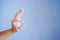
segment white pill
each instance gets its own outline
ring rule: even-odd
[[[21,25],[21,23],[19,22],[17,22],[13,25],[16,27],[22,26]]]

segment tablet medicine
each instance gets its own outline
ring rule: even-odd
[[[16,27],[22,26],[21,25],[21,23],[19,22],[17,22],[13,25]]]

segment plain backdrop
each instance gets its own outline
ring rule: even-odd
[[[19,10],[20,8],[24,8],[25,11],[23,16],[22,17],[22,21],[23,19],[26,23],[26,24],[22,30],[20,30],[14,34],[7,38],[7,40],[60,40],[60,1],[58,0],[0,0],[0,31],[2,31],[10,29],[12,26],[11,27],[11,22],[15,15]]]

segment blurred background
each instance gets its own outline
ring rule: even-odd
[[[7,38],[7,40],[60,40],[60,0],[0,0],[0,32],[6,30],[10,29],[12,26],[11,27],[11,22],[16,13],[18,12],[20,8],[24,8],[25,11],[23,16],[22,19],[23,20],[27,23],[26,24],[23,29],[14,34]]]

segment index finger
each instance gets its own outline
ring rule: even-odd
[[[21,18],[24,12],[24,9],[22,7],[15,16],[14,19],[18,18],[22,19]]]

